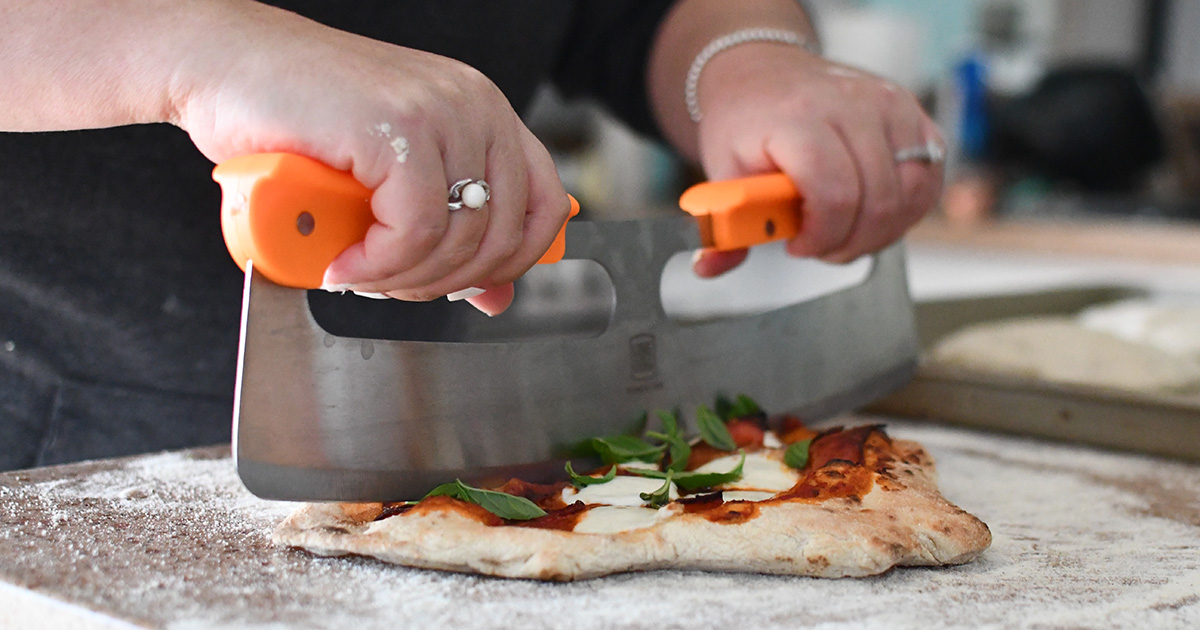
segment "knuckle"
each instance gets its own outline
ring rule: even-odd
[[[904,207],[897,195],[885,195],[875,201],[872,205],[872,211],[868,213],[864,213],[860,220],[869,223],[874,223],[878,221],[880,217],[891,217],[899,215]]]
[[[839,213],[846,213],[855,211],[859,205],[859,197],[857,186],[844,183],[840,185],[831,186],[821,192],[814,200],[817,206],[826,208],[828,212]]]
[[[478,250],[478,243],[462,243],[451,248],[446,257],[446,261],[448,265],[454,268],[462,267],[474,258]]]
[[[523,236],[518,233],[513,233],[497,238],[492,248],[492,254],[497,261],[503,261],[512,257],[518,253],[523,243]]]
[[[405,247],[413,250],[425,252],[432,251],[445,236],[447,231],[447,226],[443,224],[426,224],[413,226],[406,231],[405,238],[406,242]]]
[[[519,232],[514,232],[503,234],[496,234],[488,236],[487,245],[487,256],[488,260],[492,260],[493,264],[498,264],[515,256],[518,251],[521,251],[521,246],[524,241],[523,235]]]

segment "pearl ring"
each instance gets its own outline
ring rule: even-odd
[[[483,180],[476,180],[468,178],[457,181],[449,188],[448,203],[449,211],[458,210],[464,207],[472,209],[479,209],[490,200],[490,186]]]

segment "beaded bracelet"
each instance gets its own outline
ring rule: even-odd
[[[815,54],[819,54],[818,46],[807,37],[796,32],[778,29],[760,28],[746,28],[715,38],[702,49],[694,59],[686,75],[684,97],[690,118],[697,123],[702,119],[698,101],[698,84],[702,70],[712,57],[725,50],[738,45],[751,42],[775,42],[797,46]]]

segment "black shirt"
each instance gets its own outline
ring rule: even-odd
[[[191,144],[185,132],[168,125],[144,125],[100,130],[0,135],[0,470],[212,443],[229,440],[242,276],[226,252],[219,229],[219,189],[210,177],[212,165]],[[336,28],[456,58],[481,70],[499,85],[520,113],[541,83],[552,80],[564,94],[598,99],[637,130],[655,133],[644,91],[645,58],[654,32],[670,4],[669,0],[477,0],[318,2],[274,2]]]

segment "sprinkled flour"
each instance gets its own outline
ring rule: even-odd
[[[214,449],[0,474],[0,580],[90,609],[135,623],[164,628],[358,628],[448,627],[463,628],[769,628],[1115,627],[1200,628],[1200,466],[938,426],[888,420],[891,435],[921,441],[938,460],[942,489],[947,498],[983,519],[993,529],[994,545],[971,565],[936,569],[899,569],[877,578],[834,580],[670,571],[618,576],[571,584],[546,584],[406,569],[360,558],[316,558],[303,552],[273,548],[267,539],[273,526],[296,506],[255,499],[242,488],[224,451]],[[0,588],[0,626],[10,603]]]

